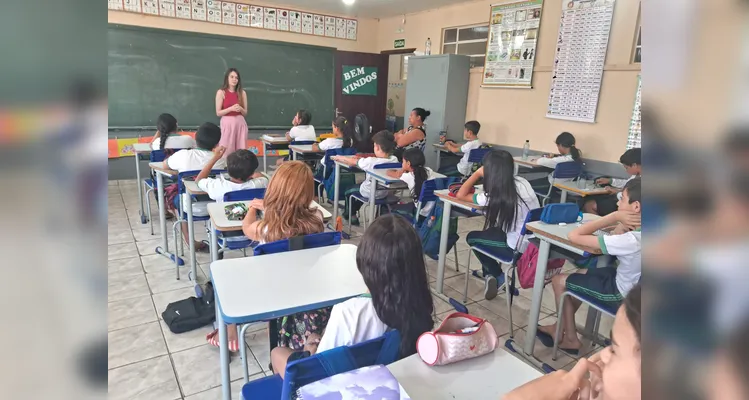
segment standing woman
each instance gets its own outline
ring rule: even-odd
[[[248,128],[245,119],[247,112],[247,97],[246,92],[242,89],[241,80],[238,70],[234,68],[229,68],[225,75],[223,85],[217,92],[215,101],[216,115],[220,117],[221,139],[219,145],[226,147],[225,157],[237,150],[246,148],[246,143],[248,132]]]
[[[417,148],[423,150],[422,148],[426,143],[426,135],[424,123],[428,116],[432,113],[422,108],[414,108],[409,116],[409,127],[405,132],[402,130],[396,133],[395,132],[396,147],[393,154],[401,161],[404,151],[411,148]]]

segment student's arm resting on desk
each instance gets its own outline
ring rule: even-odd
[[[600,237],[593,234],[597,231],[620,223],[631,230],[639,226],[640,214],[631,212],[617,211],[599,219],[585,223],[576,228],[568,234],[569,240],[576,244],[597,249],[603,249],[601,244]]]
[[[446,141],[444,144],[445,148],[449,151],[453,153],[456,153],[461,151],[461,146],[454,142],[450,141]]]
[[[247,213],[243,221],[242,225],[242,229],[245,236],[252,240],[257,241],[262,240],[259,230],[259,222],[260,222],[257,218],[257,212],[264,210],[263,200],[259,199],[255,199],[250,202]]]
[[[349,166],[356,166],[358,162],[359,158],[351,156],[334,156],[332,159],[339,162]]]
[[[479,179],[483,177],[483,167],[481,167],[469,177],[467,181],[463,183],[455,197],[461,200],[469,202],[473,202],[474,194],[470,191],[475,186]]]
[[[397,169],[399,170],[389,170],[386,172],[387,176],[394,178],[399,179],[403,176],[404,172],[402,169]]]
[[[601,376],[602,372],[600,368],[597,364],[582,357],[577,363],[569,372],[563,370],[559,370],[543,376],[525,384],[519,387],[502,397],[502,400],[551,400],[590,399],[592,390],[591,383],[588,377],[589,371],[592,376]]]

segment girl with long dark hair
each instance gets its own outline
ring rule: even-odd
[[[537,197],[528,181],[524,178],[514,175],[514,159],[509,152],[502,150],[492,150],[486,154],[482,161],[483,166],[476,171],[461,187],[456,197],[485,207],[484,211],[485,217],[484,230],[470,232],[465,239],[470,246],[479,245],[497,257],[511,258],[519,240],[521,228],[529,210],[540,207]],[[479,252],[474,252],[482,265],[485,288],[484,294],[487,301],[497,296],[498,289],[504,282],[505,278],[499,263],[493,259]],[[471,189],[483,177],[484,192],[470,193]],[[520,250],[523,250],[525,243],[522,242]],[[474,275],[478,276],[478,271],[474,271]]]
[[[432,318],[434,307],[429,287],[420,239],[409,222],[400,216],[389,214],[380,217],[367,229],[358,247],[356,255],[357,266],[368,289],[368,293],[334,306],[326,329],[321,338],[310,335],[302,352],[294,352],[287,348],[279,347],[270,352],[274,371],[283,376],[287,362],[338,347],[352,345],[381,336],[390,329],[397,329],[401,335],[400,358],[416,353],[416,341],[421,334],[432,329],[434,322]]]
[[[153,150],[170,149],[176,149],[195,148],[196,144],[195,139],[187,135],[179,135],[177,132],[178,126],[176,118],[170,114],[164,113],[157,118],[157,131],[151,142],[151,147]]]
[[[237,69],[230,68],[226,71],[222,87],[217,91],[215,101],[216,115],[221,117],[220,124],[222,134],[220,145],[226,148],[225,154],[232,154],[237,150],[246,148],[248,129],[245,118],[247,114],[248,107],[247,102],[247,95],[242,87],[241,78]]]
[[[399,205],[393,206],[395,211],[400,214],[407,215],[411,218],[413,217],[424,182],[434,178],[434,173],[430,168],[425,166],[425,157],[422,150],[413,148],[406,150],[403,154],[402,169],[397,171],[393,170],[388,172],[389,176],[400,179],[407,184],[411,195],[412,201],[404,205]],[[420,212],[420,216],[428,216],[435,202],[429,202],[422,205]]]
[[[560,163],[573,161],[578,162],[582,162],[582,152],[576,146],[576,139],[570,132],[563,132],[556,137],[555,143],[559,152],[558,154],[546,154],[542,157],[536,160],[536,164],[554,169]],[[552,181],[554,180],[553,173],[549,173],[548,177],[535,179],[530,182],[536,192],[545,194],[548,193]],[[574,178],[556,179],[556,183],[570,181]]]
[[[314,143],[312,147],[314,151],[324,151],[341,148],[350,148],[352,145],[352,136],[348,122],[346,118],[342,116],[339,116],[332,121],[332,132],[335,138],[327,138],[319,143]],[[321,161],[321,165],[325,163],[325,157]]]

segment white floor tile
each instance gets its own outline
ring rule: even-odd
[[[150,322],[156,321],[157,317],[154,308],[151,296],[143,296],[129,299],[111,302],[108,303],[108,331],[141,325]]]
[[[114,277],[108,277],[108,302],[138,297],[151,294],[144,274],[138,275]]]
[[[108,260],[114,260],[128,258],[136,257],[138,255],[137,250],[135,243],[126,243],[122,244],[108,245]]]
[[[113,400],[137,399],[170,400],[181,399],[180,393],[173,368],[168,356],[164,356],[144,361],[109,370],[108,377],[108,399]]]
[[[128,258],[108,261],[108,274],[110,278],[115,277],[132,276],[143,275],[144,271],[141,265],[141,260],[137,256],[132,258]]]
[[[108,333],[108,354],[109,368],[115,368],[121,366],[156,357],[160,355],[167,354],[167,350],[160,326],[158,322],[146,324],[114,331]]]
[[[176,370],[178,380],[186,397],[221,385],[221,379],[219,357],[219,350],[207,344],[202,346],[180,352],[173,353],[172,356]],[[241,359],[237,356],[232,358],[230,365],[230,373],[233,379],[242,377]],[[248,362],[250,375],[255,375],[263,372],[259,365],[253,359]]]

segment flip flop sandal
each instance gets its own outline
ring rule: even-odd
[[[539,329],[536,333],[536,336],[546,347],[553,348],[554,344],[554,340],[552,336],[545,332],[543,332]],[[568,349],[559,347],[559,349],[571,355],[575,355],[575,356],[579,354],[579,349]]]

